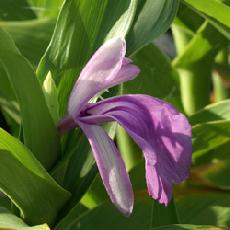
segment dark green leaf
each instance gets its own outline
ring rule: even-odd
[[[18,51],[9,35],[2,30],[0,30],[0,64],[6,73],[16,95],[20,106],[23,123],[23,131],[25,144],[31,149],[37,158],[39,160],[44,164],[46,168],[50,168],[56,160],[58,155],[58,138],[57,129],[51,117],[41,88],[34,72],[27,60],[22,57]]]
[[[7,21],[11,20],[12,21],[16,21],[27,20],[36,18],[36,16],[32,10],[30,8],[26,0],[16,0],[18,1],[13,0],[9,0],[5,1],[6,0],[0,0],[0,21]]]
[[[32,153],[21,143],[6,132],[0,128],[0,188],[12,201],[20,210],[21,215],[27,222],[32,224],[47,223],[52,223],[56,217],[58,211],[65,203],[69,197],[69,194],[55,182],[53,178],[49,175],[41,165],[34,157]]]
[[[5,230],[12,229],[17,230],[15,229],[26,230],[49,230],[51,229],[47,226],[49,225],[44,224],[31,227],[26,224],[19,218],[10,213],[8,210],[0,207],[0,229]]]
[[[144,0],[139,2],[137,10],[134,21],[127,37],[128,51],[128,55],[133,53],[142,47],[152,42],[154,38],[155,38],[168,29],[172,22],[176,14],[179,4],[178,0]]]

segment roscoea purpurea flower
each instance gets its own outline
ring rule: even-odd
[[[191,154],[192,150],[191,137],[191,128],[185,116],[177,111],[172,105],[159,99],[150,96],[138,94],[134,94],[118,96],[92,103],[89,101],[97,94],[109,88],[135,78],[139,72],[139,68],[132,64],[131,60],[125,57],[126,49],[125,39],[120,38],[113,38],[102,45],[95,53],[81,72],[80,76],[76,82],[69,99],[68,110],[68,114],[63,118],[59,124],[59,131],[63,133],[75,127],[80,127],[88,138],[98,169],[107,192],[111,200],[118,209],[126,215],[132,213],[134,196],[131,183],[123,161],[113,141],[100,125],[107,122],[115,121],[121,125],[138,145],[142,151],[145,159],[146,179],[149,194],[161,203],[167,205],[170,201],[172,194],[172,187],[174,183],[179,183],[187,178],[191,162]]]

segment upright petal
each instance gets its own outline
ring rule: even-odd
[[[117,149],[116,148],[114,143],[101,127],[93,125],[89,125],[81,123],[78,123],[86,135],[91,145],[94,157],[96,162],[102,179],[107,192],[111,200],[118,209],[126,215],[131,214],[133,207],[133,195],[132,186],[125,168],[125,165]]]
[[[146,177],[149,193],[161,203],[168,204],[171,198],[172,192],[172,183],[181,183],[188,175],[189,169],[191,162],[191,154],[192,150],[191,146],[191,128],[187,120],[183,114],[177,112],[176,109],[169,104],[159,99],[144,95],[127,95],[111,98],[95,104],[88,105],[84,111],[84,115],[81,119],[82,122],[90,124],[103,123],[101,122],[116,120],[120,125],[124,127],[129,134],[140,147],[144,154],[146,165]]]
[[[71,93],[69,101],[68,110],[69,114],[74,118],[78,116],[82,106],[86,104],[91,98],[101,91],[121,83],[125,81],[130,80],[137,76],[139,70],[136,66],[132,65],[129,59],[125,58],[126,47],[125,40],[119,38],[115,38],[108,41],[98,49],[89,61],[82,71],[79,78],[76,82],[74,87]]]

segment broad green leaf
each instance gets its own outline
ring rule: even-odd
[[[15,93],[20,107],[23,126],[23,135],[25,143],[33,152],[39,161],[40,161],[44,164],[46,168],[51,168],[58,156],[58,137],[57,130],[49,112],[43,93],[35,74],[32,68],[25,58],[22,57],[18,51],[9,35],[2,30],[0,30],[0,66],[4,69]]]
[[[66,217],[68,222],[63,220],[60,224],[56,226],[55,230],[63,230],[61,229],[69,230],[74,229],[89,230],[93,229],[108,230],[108,229],[115,230],[119,229],[122,230],[129,229],[136,230],[145,229],[149,229],[150,225],[152,204],[152,200],[148,197],[142,195],[135,200],[135,206],[132,215],[128,218],[124,216],[117,210],[113,206],[110,202],[102,205],[94,209],[82,213],[77,216],[72,214],[75,212],[72,210],[73,213]]]
[[[6,0],[0,0],[0,21],[16,21],[27,20],[36,18],[36,16],[32,10],[30,9],[29,5],[26,0],[16,0],[18,1],[13,0],[9,0],[5,1]]]
[[[230,121],[213,121],[215,122],[211,122],[203,123],[193,126],[193,159],[196,163],[196,158],[198,158],[207,153],[211,150],[216,148],[230,141]]]
[[[38,75],[41,82],[43,82],[46,75],[49,70],[54,71],[53,77],[55,81],[60,84],[57,85],[60,96],[60,115],[63,116],[66,111],[66,107],[69,95],[75,81],[79,75],[80,71],[95,51],[105,40],[114,36],[125,36],[134,18],[137,0],[112,0],[98,1],[90,0],[86,1],[82,0],[66,0],[63,5],[59,15],[53,36],[46,53],[40,63],[38,70]]]
[[[158,36],[169,28],[176,14],[179,4],[178,0],[144,0],[139,2],[137,10],[134,21],[130,30],[127,36],[128,54],[132,54],[133,53],[142,47],[152,42],[154,38]]]
[[[47,19],[27,20],[29,21],[17,22],[0,22],[0,27],[4,29],[8,32],[9,32],[13,39],[23,56],[25,56],[32,64],[36,66],[44,53],[50,41],[54,28],[55,24],[55,20],[53,19],[45,18]]]
[[[136,0],[126,0],[110,1],[106,0],[101,2],[92,0],[85,1],[83,0],[66,0],[60,12],[55,30],[52,39],[45,56],[46,60],[51,63],[54,67],[59,69],[74,68],[84,65],[95,50],[102,44],[106,37],[111,37],[110,32],[114,36],[120,36],[124,37],[131,24],[135,12]]]
[[[7,209],[0,207],[0,229],[4,230],[8,229],[17,230],[50,230],[50,228],[45,224],[40,225],[31,227],[26,224],[19,218],[10,213]]]
[[[20,214],[29,224],[52,223],[55,219],[59,210],[65,203],[69,197],[69,193],[59,186],[35,158],[32,153],[23,144],[0,128],[0,189],[5,193],[20,210]]]
[[[203,1],[195,0],[184,0],[184,1],[195,9],[203,13],[203,14],[213,18],[219,22],[230,28],[230,7],[227,5],[219,1],[215,0],[201,0]]]
[[[21,124],[20,109],[18,104],[16,98],[9,80],[6,73],[2,67],[0,67],[0,83],[1,81],[0,88],[0,106],[3,112],[12,118],[17,124]]]
[[[201,123],[213,121],[222,120],[230,120],[230,100],[225,100],[220,102],[211,104],[207,106],[203,109],[200,111],[189,117],[189,120],[191,125],[195,125]]]
[[[212,1],[207,0],[199,2],[200,1],[194,0],[184,0],[184,1],[191,9],[196,11],[198,14],[204,18],[211,24],[221,33],[227,38],[230,39],[230,35],[229,20],[228,21],[229,16],[224,13],[228,12],[229,15],[230,6],[229,4],[225,5],[227,2],[220,0],[210,0]]]
[[[212,190],[196,190],[188,189],[180,192],[182,196],[178,199],[177,204],[177,209],[179,214],[180,220],[182,224],[187,224],[208,225],[219,226],[225,228],[225,229],[230,227],[230,197],[229,193],[219,192],[212,192]]]
[[[151,229],[152,230],[222,230],[220,229],[224,230],[224,228],[214,227],[216,226],[201,225],[197,225],[181,224],[177,224],[175,225],[171,225],[163,226]]]
[[[97,169],[96,169],[88,141],[85,136],[80,130],[75,130],[71,134],[67,136],[67,141],[64,147],[65,154],[63,158],[52,171],[51,173],[58,183],[62,185],[66,190],[70,191],[72,195],[71,199],[67,208],[68,209],[72,207],[77,203],[78,203],[83,195],[87,190],[90,184],[91,184],[97,173]]]
[[[154,201],[153,205],[152,214],[152,221],[151,226],[154,227],[158,227],[163,225],[178,224],[179,222],[178,216],[175,204],[173,199],[167,207],[166,207],[163,205],[158,203],[158,201]]]
[[[125,94],[133,93],[136,94],[146,94],[163,99],[164,100],[169,101],[173,103],[178,103],[178,108],[181,102],[178,102],[179,94],[177,90],[178,86],[176,79],[175,73],[172,67],[169,59],[161,52],[159,48],[152,44],[151,44],[139,50],[134,56],[133,54],[132,58],[133,62],[139,67],[141,72],[136,79],[127,82],[123,84],[122,89],[122,93]]]

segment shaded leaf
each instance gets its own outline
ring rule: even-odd
[[[12,201],[20,210],[21,215],[27,222],[32,224],[47,223],[52,223],[56,217],[58,210],[62,207],[69,197],[69,194],[55,182],[53,178],[49,175],[41,165],[34,157],[32,153],[21,143],[6,132],[0,128],[0,185],[1,189]]]
[[[0,229],[4,230],[8,229],[15,230],[19,229],[22,230],[50,230],[50,228],[45,224],[37,226],[35,226],[31,227],[26,224],[19,218],[10,213],[8,210],[0,207]]]
[[[144,0],[139,2],[137,10],[134,21],[130,30],[127,36],[128,54],[132,54],[133,53],[142,47],[152,42],[154,38],[155,38],[168,29],[172,22],[177,12],[179,4],[179,0]]]
[[[0,64],[6,73],[9,80],[17,97],[21,112],[21,116],[23,121],[23,135],[25,143],[33,152],[37,158],[39,160],[44,164],[46,168],[50,168],[56,160],[58,155],[58,137],[57,130],[49,112],[46,103],[44,95],[34,72],[27,60],[22,57],[18,51],[9,35],[2,30],[0,30]]]

